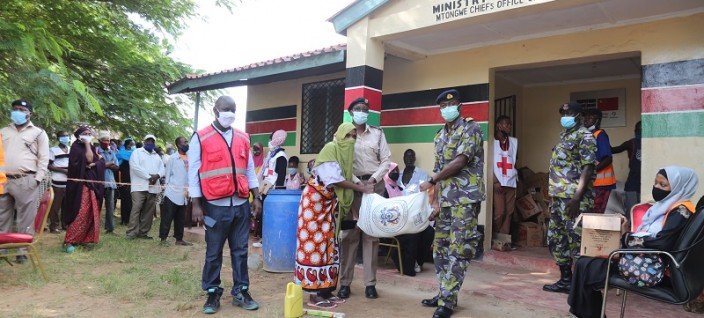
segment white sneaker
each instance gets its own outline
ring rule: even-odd
[[[420,273],[422,270],[421,266],[416,263],[415,266],[414,270],[415,270],[416,273]]]
[[[262,242],[260,241],[256,241],[258,242],[254,242],[252,245],[253,247],[260,248],[262,247]]]

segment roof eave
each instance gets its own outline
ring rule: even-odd
[[[328,19],[329,22],[333,23],[336,32],[346,36],[346,30],[351,26],[365,17],[375,10],[388,2],[388,0],[357,0]]]
[[[317,55],[301,58],[286,62],[267,65],[242,70],[234,72],[221,73],[195,78],[188,78],[180,80],[168,86],[167,85],[168,94],[175,94],[202,91],[247,85],[249,81],[254,81],[266,79],[266,82],[274,82],[278,80],[285,80],[292,73],[324,67],[345,62],[345,50],[326,52]]]

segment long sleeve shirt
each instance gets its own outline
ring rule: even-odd
[[[165,175],[165,167],[159,155],[154,150],[150,153],[143,148],[139,148],[134,151],[129,161],[130,166],[131,186],[131,192],[147,191],[150,193],[156,194],[160,192],[160,182],[158,179],[154,185],[149,185],[149,179],[152,174],[158,174],[160,177]]]
[[[18,130],[16,126],[11,124],[1,129],[0,132],[5,152],[5,170],[7,174],[35,173],[34,177],[36,181],[42,181],[46,176],[48,172],[49,156],[49,149],[50,147],[48,137],[45,131],[28,122],[25,126]]]
[[[201,159],[201,148],[200,141],[197,134],[194,134],[189,144],[189,150],[187,154],[188,158],[188,169],[189,191],[190,197],[195,198],[202,197],[201,187],[199,173],[202,164]],[[248,149],[250,151],[246,174],[248,181],[248,187],[251,189],[260,187],[255,170],[252,152]],[[234,194],[231,197],[208,201],[208,203],[218,206],[238,206],[247,202],[248,198],[241,198]],[[215,127],[215,130],[222,136],[230,147],[232,144],[233,133],[231,129],[221,131]]]
[[[166,164],[165,183],[166,186],[165,195],[172,202],[177,205],[186,205],[186,196],[188,185],[188,170],[187,172],[188,159],[184,160],[178,152],[172,154]]]

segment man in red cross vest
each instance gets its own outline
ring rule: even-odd
[[[515,167],[518,146],[517,139],[509,136],[512,130],[512,123],[510,118],[506,116],[499,116],[495,121],[494,159],[493,170],[494,174],[493,183],[493,204],[494,208],[493,225],[493,234],[510,234],[511,217],[514,212],[516,197],[516,189],[517,171]]]
[[[222,96],[216,100],[213,110],[216,120],[210,125],[200,130],[192,136],[188,153],[188,166],[189,194],[192,199],[192,220],[205,224],[206,256],[202,277],[202,289],[207,291],[208,297],[203,309],[205,314],[213,314],[218,311],[222,292],[220,274],[223,259],[222,254],[226,239],[230,249],[233,276],[232,303],[247,310],[255,310],[259,307],[250,294],[247,262],[250,216],[250,204],[248,200],[251,191],[253,198],[251,209],[256,216],[261,212],[261,204],[257,178],[251,153],[249,135],[239,130],[231,127],[235,119],[236,103],[230,96]]]

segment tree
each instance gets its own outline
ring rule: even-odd
[[[164,84],[194,72],[190,66],[173,60],[167,55],[171,48],[170,42],[185,28],[184,21],[197,16],[195,0],[4,0],[0,10],[0,105],[9,105],[11,101],[20,97],[30,100],[34,106],[33,122],[51,132],[60,129],[73,130],[77,123],[86,123],[100,129],[108,129],[139,138],[148,132],[171,141],[176,135],[183,135],[192,126],[181,109],[194,104],[192,100],[167,96]],[[231,0],[213,0],[231,11]],[[0,112],[4,123],[10,112]]]

